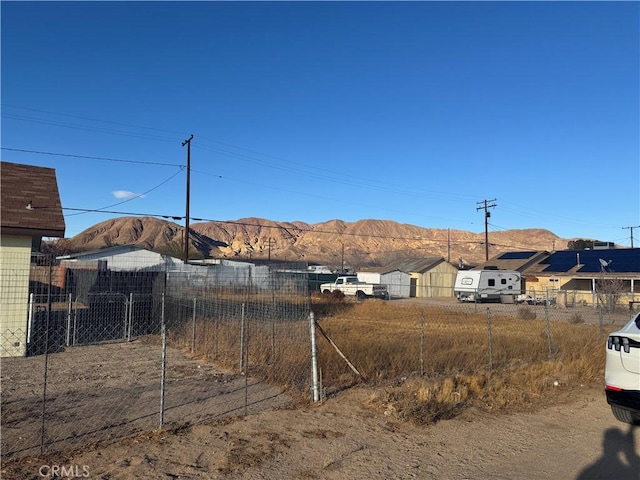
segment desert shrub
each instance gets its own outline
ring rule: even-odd
[[[338,290],[334,290],[329,296],[331,301],[339,303],[344,301],[345,297],[345,295],[342,291]]]
[[[529,307],[525,306],[523,307],[519,307],[517,311],[517,315],[519,319],[526,320],[534,320],[536,317],[536,313]]]
[[[569,323],[574,324],[582,324],[586,322],[580,313],[573,313],[570,318],[569,321]]]

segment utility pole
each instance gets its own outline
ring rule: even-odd
[[[488,220],[491,215],[488,209],[498,206],[496,204],[490,202],[496,202],[496,198],[491,200],[484,200],[480,202],[477,202],[477,204],[482,206],[477,207],[477,211],[483,209],[485,212],[485,261],[488,261],[489,257],[489,253],[488,230]]]
[[[182,142],[183,147],[187,144],[187,157],[186,180],[186,204],[185,225],[185,229],[183,238],[184,244],[184,263],[187,264],[188,262],[189,250],[189,228],[190,206],[190,151],[191,141],[195,135],[191,134],[190,138]]]
[[[633,229],[636,228],[640,228],[640,224],[639,226],[623,227],[621,228],[626,229],[630,229],[630,236],[631,244],[631,248],[635,248],[634,247],[633,239],[634,241],[633,234]]]

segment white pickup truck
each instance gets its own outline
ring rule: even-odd
[[[367,282],[360,282],[356,276],[339,276],[334,282],[322,284],[320,288],[322,293],[331,293],[337,290],[343,292],[344,295],[349,296],[355,296],[359,299],[363,299],[367,297],[375,297],[387,299],[389,298],[389,294],[386,285],[366,283]]]

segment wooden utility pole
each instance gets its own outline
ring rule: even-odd
[[[485,261],[488,261],[489,257],[489,252],[488,229],[488,220],[491,214],[488,209],[498,206],[495,203],[489,204],[491,202],[496,202],[496,198],[491,200],[484,200],[480,202],[477,202],[477,204],[482,206],[477,207],[477,211],[483,209],[485,212]]]
[[[636,228],[640,228],[640,224],[639,226],[623,227],[621,228],[626,229],[630,229],[630,233],[631,245],[630,243],[631,248],[634,248],[634,245],[633,240],[634,242],[633,233],[633,229]]]
[[[184,245],[184,263],[187,264],[189,255],[189,228],[190,206],[190,151],[191,141],[194,137],[192,133],[189,139],[185,140],[182,144],[183,148],[187,144],[187,156],[186,179],[186,204],[185,225],[185,229],[183,237]]]

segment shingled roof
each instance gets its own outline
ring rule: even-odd
[[[0,232],[4,235],[12,235],[64,237],[65,225],[59,194],[55,170],[51,168],[12,163],[2,161],[0,165]]]

